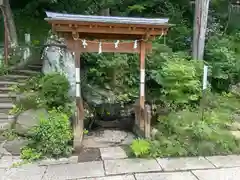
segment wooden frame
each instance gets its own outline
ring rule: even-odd
[[[113,23],[105,22],[88,22],[88,21],[70,18],[72,15],[65,19],[64,20],[65,15],[60,15],[57,19],[55,14],[54,16],[46,19],[52,26],[52,30],[60,36],[64,38],[68,49],[75,53],[76,63],[76,101],[77,111],[76,118],[74,122],[74,148],[76,149],[81,148],[82,143],[84,111],[80,86],[81,81],[80,78],[80,54],[86,52],[99,52],[99,44],[101,41],[101,48],[102,52],[129,53],[138,53],[140,60],[140,84],[139,109],[135,124],[143,132],[146,138],[150,138],[150,122],[149,118],[146,118],[145,107],[145,59],[146,53],[150,52],[152,47],[151,40],[155,38],[155,36],[162,35],[160,36],[166,35],[169,27],[169,24],[139,23],[121,23],[117,22]],[[117,48],[114,46],[114,42],[109,42],[105,40],[135,40],[130,42],[121,42]],[[83,39],[87,41],[87,46],[83,47]],[[142,21],[144,19],[140,18],[136,20]],[[149,21],[154,21],[153,19],[149,19]],[[116,18],[116,20],[121,19],[122,18]],[[144,22],[148,22],[146,18]],[[134,48],[134,43],[137,43]],[[97,16],[95,17],[99,18],[101,17]]]

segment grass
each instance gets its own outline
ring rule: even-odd
[[[239,98],[230,94],[216,95],[211,94],[208,98],[209,102],[207,102],[203,120],[199,109],[187,109],[180,111],[171,113],[166,117],[162,118],[158,118],[158,123],[155,127],[158,131],[153,140],[149,143],[144,143],[141,140],[141,145],[135,140],[132,144],[131,149],[134,154],[141,157],[146,157],[146,155],[152,157],[172,157],[195,156],[221,155],[234,154],[240,153],[240,140],[234,137],[229,130],[229,124],[235,121],[232,118],[234,113],[236,113],[240,108],[240,103]],[[148,142],[150,141],[144,140]]]

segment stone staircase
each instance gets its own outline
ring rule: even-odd
[[[15,117],[14,115],[10,115],[9,112],[14,106],[13,102],[16,100],[17,95],[11,92],[11,86],[14,85],[26,83],[27,79],[28,79],[33,76],[39,74],[41,71],[41,65],[29,65],[26,69],[22,70],[15,70],[8,74],[3,76],[0,76],[0,131],[7,128],[6,125],[10,123],[9,122],[13,121]]]

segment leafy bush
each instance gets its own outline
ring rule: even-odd
[[[202,63],[198,61],[190,61],[184,58],[177,56],[172,56],[165,62],[163,64],[161,68],[156,70],[151,70],[151,76],[158,84],[162,86],[162,91],[161,91],[163,98],[167,103],[172,104],[176,106],[182,106],[193,102],[197,102],[201,95],[201,82],[200,80]]]
[[[21,152],[21,159],[26,160],[30,162],[35,161],[41,159],[42,155],[41,153],[36,151],[37,150],[32,148],[26,147],[22,149]]]
[[[159,119],[159,123],[157,126],[158,132],[154,141],[151,142],[150,155],[156,157],[179,156],[198,156],[215,155],[236,153],[240,153],[240,141],[234,138],[226,128],[226,124],[231,123],[231,118],[223,113],[219,113],[218,111],[209,111],[205,112],[204,118],[202,121],[201,113],[196,112],[187,110],[184,110],[177,113],[174,112],[164,119]]]
[[[43,157],[53,157],[57,158],[63,156],[67,156],[72,152],[72,148],[69,144],[69,143],[72,139],[72,135],[70,127],[69,117],[65,114],[56,110],[51,110],[53,111],[49,111],[49,118],[47,119],[40,119],[40,125],[36,127],[32,130],[32,135],[31,142],[27,147],[23,148],[22,155],[23,158],[33,158],[37,156],[38,158]]]
[[[212,74],[211,83],[214,89],[214,90],[221,91],[228,91],[231,84],[234,84],[240,81],[240,63],[239,61],[240,53],[238,49],[239,40],[236,36],[240,36],[237,34],[234,36],[228,36],[220,34],[217,34],[209,39],[207,44],[206,47],[206,51],[205,58],[211,66],[212,68]]]
[[[26,83],[15,85],[13,85],[11,89],[12,89],[12,91],[17,93],[32,92],[37,92],[41,90],[41,80],[43,76],[44,75],[41,74],[34,76],[30,78],[29,78],[25,81]]]
[[[133,153],[136,157],[143,157],[148,155],[150,150],[150,144],[147,140],[141,139],[137,139],[133,141],[131,145],[131,149]]]
[[[0,74],[1,76],[4,75],[8,74],[9,70],[9,67],[4,64],[1,64],[0,67]],[[2,63],[5,61],[2,59],[0,59],[1,63]]]
[[[58,73],[52,73],[54,74],[49,74],[43,77],[41,81],[42,84],[41,95],[45,100],[47,107],[52,108],[62,106],[64,107],[65,103],[70,102],[68,93],[70,86],[70,85],[66,77],[65,76]]]

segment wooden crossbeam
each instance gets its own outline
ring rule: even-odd
[[[167,34],[167,28],[163,26],[161,28],[161,26],[157,28],[152,28],[134,27],[123,27],[101,26],[97,26],[91,27],[93,26],[88,26],[74,25],[70,26],[67,24],[54,24],[53,26],[53,30],[56,32],[70,32],[87,33],[107,34],[117,34],[126,35],[124,34],[133,35],[142,35],[149,34],[153,36],[164,34],[164,35]]]
[[[134,48],[134,42],[120,42],[117,48],[115,48],[114,42],[110,43],[111,42],[102,42],[101,41],[102,45],[101,51],[104,52],[123,53],[140,53],[141,49],[140,48],[140,42],[137,42],[137,48]],[[88,52],[99,52],[99,41],[87,41],[87,45],[84,49],[84,47],[81,40],[78,40],[78,43],[79,51],[83,53]],[[75,50],[73,45],[74,40],[66,40],[67,46],[71,51],[73,51]],[[146,43],[146,52],[151,52],[152,48],[152,44],[150,43]]]

